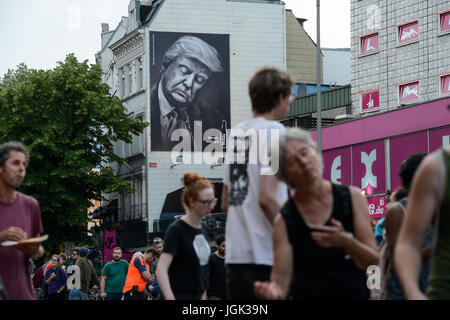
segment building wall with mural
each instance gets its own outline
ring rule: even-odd
[[[109,26],[102,24],[102,48],[96,56],[104,71],[104,81],[110,85],[111,93],[119,97],[132,118],[138,118],[150,123],[142,135],[133,138],[133,144],[128,144],[118,141],[114,147],[116,153],[128,161],[122,165],[112,164],[113,169],[120,177],[133,180],[134,195],[124,196],[112,194],[105,196],[110,199],[101,204],[103,208],[117,200],[117,221],[142,220],[148,222],[149,232],[153,231],[153,221],[159,219],[167,201],[180,202],[179,198],[173,200],[170,195],[176,195],[183,186],[182,181],[183,174],[188,171],[194,171],[220,185],[224,175],[224,167],[219,157],[206,160],[202,151],[206,145],[215,143],[223,147],[223,130],[252,117],[248,88],[248,80],[262,66],[275,66],[286,69],[286,11],[283,1],[178,0],[144,1],[130,0],[127,18],[122,18],[115,30],[109,30]],[[199,108],[196,114],[189,114],[184,119],[195,120],[199,114],[210,118],[202,123],[209,129],[215,129],[220,134],[207,134],[189,121],[192,137],[200,136],[201,149],[183,150],[183,157],[161,142],[160,132],[174,129],[166,124],[158,126],[157,108],[160,104],[159,81],[171,66],[164,64],[164,56],[177,41],[185,36],[200,39],[201,46],[211,53],[209,57],[218,55],[220,63],[200,61],[210,69],[206,79],[202,73],[196,73],[196,84],[202,87],[197,96],[206,101],[201,106],[214,106],[209,109]],[[162,104],[178,102],[189,97],[175,89],[170,98],[167,92],[163,92],[165,99]],[[198,62],[199,58],[190,48],[190,53],[185,56],[193,56]],[[175,209],[174,214],[182,213],[180,209]]]
[[[216,47],[222,56],[224,69],[222,75],[230,84],[225,84],[218,92],[223,96],[219,98],[224,109],[226,125],[229,128],[252,116],[250,103],[248,95],[248,82],[251,76],[260,68],[268,65],[286,68],[285,6],[279,1],[251,1],[198,0],[174,1],[164,1],[164,2],[146,30],[146,50],[157,47],[158,43],[153,44],[154,35],[161,33],[169,33],[179,35],[187,34],[202,37],[207,42]],[[184,153],[181,165],[177,163],[177,153],[153,151],[148,153],[148,162],[153,163],[154,167],[148,168],[147,180],[149,185],[148,192],[148,203],[149,221],[159,219],[167,195],[183,187],[182,180],[183,174],[188,171],[194,171],[214,182],[221,182],[224,175],[224,166],[213,163],[206,164],[200,152]],[[152,108],[151,86],[156,82],[150,64],[153,58],[153,53],[148,51],[148,56],[146,70],[150,70],[150,76],[147,80],[147,105]],[[147,135],[147,148],[151,151],[154,140]],[[209,40],[205,35],[209,34]]]

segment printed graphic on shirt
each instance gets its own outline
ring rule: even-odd
[[[229,179],[230,183],[229,198],[229,204],[232,206],[238,206],[242,204],[248,193],[249,178],[247,170],[249,159],[250,141],[250,137],[246,136],[247,137],[234,137],[233,162],[230,166],[230,175]]]
[[[211,252],[210,247],[207,240],[205,238],[203,234],[197,234],[194,239],[193,244],[193,245],[201,266],[204,266],[208,264],[209,257]]]

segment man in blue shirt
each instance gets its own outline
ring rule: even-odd
[[[58,255],[53,255],[51,259],[52,267],[47,270],[44,277],[44,280],[48,288],[48,300],[64,300],[64,296],[63,292],[66,287],[67,277],[65,272],[59,265],[59,260]]]

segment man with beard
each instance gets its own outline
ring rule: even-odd
[[[173,43],[164,56],[162,63],[162,70],[161,80],[151,88],[151,105],[152,151],[170,151],[179,142],[170,140],[175,129],[185,129],[184,133],[191,141],[191,147],[194,142],[193,133],[198,131],[193,127],[202,125],[199,131],[203,134],[208,129],[215,128],[220,130],[223,117],[217,109],[205,101],[198,100],[198,94],[204,87],[213,74],[223,71],[220,55],[215,48],[199,38],[192,36],[183,36]],[[203,146],[196,146],[197,149]]]
[[[215,241],[217,248],[216,252],[212,253],[209,259],[208,268],[208,276],[209,282],[207,293],[209,300],[226,300],[228,297],[226,282],[225,255],[225,236],[222,234],[216,237]]]
[[[100,286],[100,294],[103,299],[110,300],[121,300],[123,295],[123,288],[125,284],[126,279],[129,266],[128,262],[122,259],[122,250],[119,246],[113,249],[113,261],[107,263],[102,270]]]
[[[10,142],[0,145],[0,243],[4,243],[0,247],[0,276],[3,280],[7,295],[7,299],[16,300],[34,300],[32,288],[30,258],[31,256],[34,260],[43,255],[44,249],[40,243],[17,244],[20,241],[39,236],[43,229],[39,204],[37,200],[31,197],[17,191],[26,175],[26,169],[29,162],[29,153],[26,147],[22,143],[16,142]],[[7,243],[16,245],[5,246]]]

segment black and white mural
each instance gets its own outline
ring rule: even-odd
[[[229,53],[229,35],[217,34],[203,34],[163,32],[150,32],[150,74],[151,96],[150,100],[151,124],[151,151],[172,151],[176,145],[182,142],[191,146],[190,150],[197,151],[202,151],[211,143],[224,143],[225,132],[230,126],[230,76]]]

